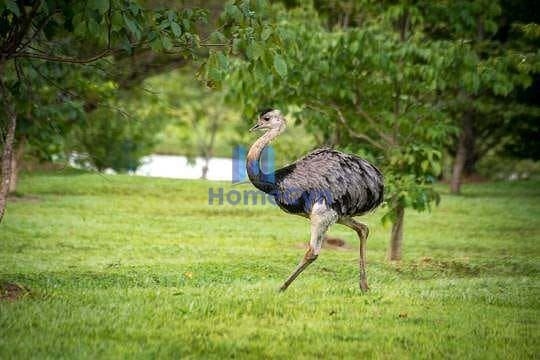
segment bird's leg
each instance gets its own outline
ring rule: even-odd
[[[319,254],[315,254],[315,249],[312,248],[310,243],[308,250],[298,265],[295,269],[283,284],[280,288],[280,291],[285,291],[288,287],[305,268],[314,261],[315,261]]]
[[[359,248],[360,255],[359,259],[360,281],[360,289],[364,292],[368,291],[369,289],[367,281],[366,271],[365,266],[366,268],[366,254],[367,238],[369,234],[369,229],[365,224],[360,224],[360,228],[357,232],[359,236],[360,240],[360,250]]]
[[[366,225],[351,218],[345,218],[341,220],[340,219],[340,223],[356,231],[358,235],[360,240],[359,255],[359,269],[360,273],[359,284],[361,291],[366,292],[369,288],[367,283],[366,268],[366,252],[367,238],[369,234],[369,229]]]
[[[286,280],[280,288],[280,291],[285,291],[288,287],[307,266],[317,259],[319,253],[323,242],[324,236],[329,226],[337,220],[337,215],[334,210],[328,208],[323,204],[315,204],[310,217],[311,223],[311,237],[308,249],[304,256],[296,268]]]

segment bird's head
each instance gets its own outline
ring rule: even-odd
[[[261,112],[257,122],[249,131],[262,130],[266,130],[266,131],[275,129],[280,132],[284,130],[286,126],[286,121],[280,111],[276,109],[268,109]]]

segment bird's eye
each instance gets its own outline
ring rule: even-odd
[[[265,121],[269,121],[270,119],[270,117],[264,117],[263,120]]]

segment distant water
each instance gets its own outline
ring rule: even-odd
[[[142,158],[142,164],[135,173],[137,175],[155,177],[173,178],[182,179],[197,179],[201,178],[203,166],[205,162],[203,158],[196,158],[194,163],[188,163],[188,159],[184,156],[162,155],[150,155]],[[208,167],[207,180],[219,180],[232,181],[232,160],[228,158],[211,158]]]

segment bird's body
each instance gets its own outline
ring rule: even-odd
[[[284,210],[291,213],[309,215],[313,204],[324,200],[340,217],[357,216],[364,214],[374,209],[382,200],[382,177],[378,169],[359,157],[334,150],[323,148],[314,151],[292,164],[275,171],[276,194],[275,192],[276,203]]]
[[[296,269],[280,289],[285,290],[292,281],[318,256],[325,233],[330,225],[337,222],[354,229],[361,239],[360,254],[361,273],[360,288],[367,291],[367,282],[365,274],[365,243],[368,232],[368,227],[354,220],[353,217],[364,214],[376,208],[383,201],[383,176],[375,166],[357,156],[326,148],[315,150],[293,163],[268,174],[262,172],[259,161],[263,148],[285,129],[285,121],[278,110],[269,110],[262,113],[254,129],[269,129],[251,147],[247,157],[247,170],[249,178],[255,187],[273,196],[278,206],[286,212],[310,218],[312,225],[310,245],[306,254]]]

